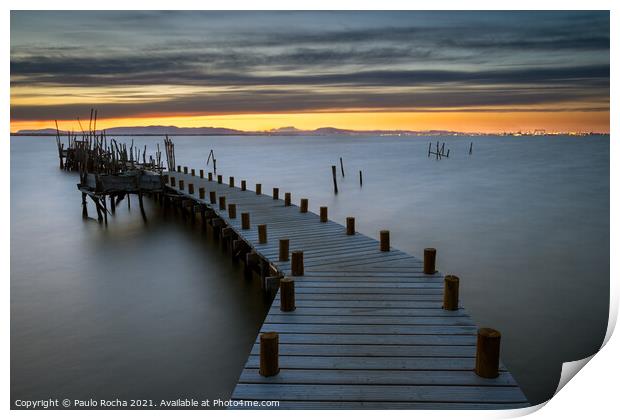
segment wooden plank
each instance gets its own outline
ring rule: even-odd
[[[279,346],[279,354],[282,356],[310,356],[314,357],[331,356],[356,356],[373,357],[377,356],[394,357],[475,357],[475,346],[462,346],[456,345],[446,346],[442,345],[424,346],[408,345],[364,344],[292,344],[281,343]],[[259,356],[259,345],[255,344],[249,354]]]

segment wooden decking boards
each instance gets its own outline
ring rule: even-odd
[[[346,235],[344,226],[332,221],[321,223],[316,213],[301,213],[297,205],[285,206],[283,200],[274,200],[271,195],[264,195],[178,172],[170,172],[177,180],[175,191],[188,196],[187,187],[182,192],[178,186],[178,179],[195,185],[193,199],[209,206],[262,257],[283,273],[290,275],[292,261],[278,262],[279,238],[289,238],[291,251],[304,251],[304,276],[295,276],[296,311],[281,312],[278,292],[260,331],[279,333],[279,375],[265,378],[259,374],[259,352],[258,337],[232,396],[232,400],[279,400],[281,408],[322,409],[501,409],[528,406],[527,400],[510,373],[501,364],[499,377],[492,379],[482,378],[474,373],[477,327],[463,308],[453,311],[442,310],[443,275],[438,273],[431,275],[423,274],[423,261],[396,249],[381,253],[378,241],[362,234]],[[209,205],[209,191],[217,191],[217,197],[226,196],[226,202],[236,204],[237,218],[229,219],[227,210],[220,210],[217,204]],[[267,244],[258,244],[257,224],[267,224]],[[250,230],[241,229],[241,212],[250,212]],[[206,199],[199,200],[197,190],[204,186]]]

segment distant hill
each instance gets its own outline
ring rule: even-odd
[[[371,130],[363,131],[343,129],[331,127],[323,127],[313,130],[301,130],[294,127],[283,127],[266,131],[244,131],[219,127],[183,127],[154,125],[152,126],[138,126],[116,127],[104,130],[107,135],[119,136],[123,135],[132,136],[153,136],[212,135],[262,135],[283,136],[352,136],[361,135],[384,136],[442,136],[461,135],[466,133],[439,130],[419,131],[397,130]],[[52,135],[56,135],[56,130],[51,128],[31,130],[19,130],[15,135],[47,136]],[[61,134],[67,134],[61,130]]]

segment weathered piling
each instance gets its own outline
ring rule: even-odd
[[[322,223],[326,223],[328,220],[328,207],[324,206],[320,207],[320,222]]]
[[[219,199],[219,209],[222,210],[226,210],[226,196],[220,196]]]
[[[246,180],[241,180],[241,191],[246,191]]]
[[[289,312],[295,310],[295,293],[294,280],[290,278],[285,277],[280,280],[280,310],[284,312]]]
[[[205,170],[201,169],[199,171],[199,177],[202,179],[204,179],[204,171]]]
[[[184,180],[179,180],[179,189],[183,191],[184,189]]]
[[[486,378],[496,378],[499,373],[499,364],[501,333],[493,328],[479,328],[477,335],[476,360],[475,369],[476,375]]]
[[[263,244],[267,243],[267,228],[266,224],[260,224],[257,226],[258,232],[258,240],[259,244]]]
[[[334,165],[332,165],[332,174],[334,190],[334,193],[337,194],[338,192],[337,180],[336,175],[336,166]]]
[[[284,203],[285,206],[291,206],[291,193],[289,192],[285,192],[285,196]]]
[[[176,185],[176,179],[175,177],[171,177],[169,178],[171,187],[175,187]]]
[[[273,189],[273,198],[274,200],[278,200],[279,198],[279,188],[275,187]]]
[[[217,200],[216,193],[216,191],[211,191],[209,192],[210,204],[216,204]]]
[[[304,276],[304,264],[303,251],[293,251],[291,254],[291,276]]]
[[[256,196],[257,195],[261,195],[262,193],[262,184],[257,183],[255,187]]]
[[[202,201],[203,200],[205,199],[205,188],[203,187],[199,187],[199,197]]]
[[[194,184],[192,183],[188,183],[188,193],[191,195],[195,194],[194,193]]]
[[[181,165],[178,165],[177,168],[177,172],[180,173],[182,172],[182,168]]]
[[[383,252],[389,252],[390,250],[390,234],[389,230],[381,230],[380,233],[380,250]]]
[[[339,159],[340,160],[340,164],[342,177],[344,177],[345,176],[343,164],[343,160],[341,156]]]
[[[363,185],[362,170],[359,170],[359,181],[361,187]]]
[[[236,204],[232,203],[228,205],[228,214],[230,219],[235,219],[236,217]]]
[[[221,175],[217,175],[217,182],[218,184],[222,184],[223,180],[223,176]]]
[[[424,251],[424,263],[423,265],[425,274],[434,274],[436,271],[435,267],[436,257],[436,249],[434,248],[425,248]]]
[[[260,358],[259,371],[260,375],[267,377],[274,376],[279,373],[279,338],[277,332],[265,332],[260,334]]]
[[[213,176],[212,172],[208,172],[208,181],[213,181]]]
[[[349,235],[354,235],[355,233],[355,218],[353,217],[347,217],[346,220],[346,234]]]
[[[459,277],[452,275],[446,275],[444,279],[443,309],[453,311],[458,309],[459,293]]]
[[[285,238],[281,238],[279,241],[279,261],[288,261],[289,259],[289,239]]]
[[[188,173],[188,168],[189,167],[185,166],[183,168],[183,173],[186,174]]]
[[[229,187],[233,188],[235,184],[234,182],[234,178],[235,177],[231,176],[229,178]]]
[[[191,171],[191,176],[195,176],[195,169],[192,168]]]
[[[246,212],[242,212],[241,215],[242,229],[246,230],[249,229],[250,229],[250,213]]]
[[[300,201],[300,212],[303,213],[307,213],[308,211],[308,199],[306,198],[302,198]]]

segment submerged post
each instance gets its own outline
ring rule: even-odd
[[[345,175],[343,165],[343,160],[341,156],[340,158],[340,164],[342,177],[346,176]]]
[[[302,198],[300,201],[300,212],[303,213],[307,213],[308,211],[308,199],[306,198]]]
[[[261,376],[269,377],[277,375],[279,372],[279,340],[277,332],[265,332],[260,334],[260,359],[259,372]]]
[[[332,165],[332,174],[334,189],[334,193],[336,194],[338,193],[338,189],[336,175],[336,166],[334,165]]]
[[[425,248],[424,251],[424,273],[427,274],[434,274],[436,271],[435,267],[436,257],[436,249],[434,248]]]
[[[362,171],[361,169],[359,172],[359,181],[361,187],[363,184]]]
[[[258,230],[258,236],[259,244],[263,244],[267,243],[267,228],[266,224],[260,224],[257,226]]]
[[[444,285],[443,308],[445,310],[449,310],[453,311],[458,309],[459,291],[459,277],[452,275],[446,275],[444,279]]]
[[[328,207],[324,206],[320,207],[320,222],[322,223],[326,223],[328,220]]]
[[[291,276],[303,276],[304,274],[303,251],[293,251],[291,255]]]
[[[288,261],[289,259],[289,239],[284,238],[279,240],[279,261]]]
[[[477,343],[476,356],[475,373],[479,376],[486,378],[494,378],[498,377],[500,349],[501,333],[495,329],[489,328],[479,328],[477,335]]]
[[[284,312],[289,312],[295,310],[295,295],[294,280],[286,277],[280,280],[280,310]]]
[[[355,218],[353,217],[347,217],[346,220],[346,234],[349,235],[354,235],[355,233]]]
[[[390,250],[390,234],[389,230],[381,230],[380,233],[380,250],[383,252],[389,252]]]
[[[242,212],[241,215],[242,229],[246,230],[249,229],[250,229],[250,213],[246,212]]]

